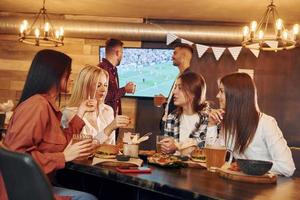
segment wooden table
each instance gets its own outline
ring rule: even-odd
[[[158,193],[179,199],[257,199],[267,200],[265,199],[279,200],[286,199],[300,199],[298,192],[300,189],[300,178],[291,178],[279,177],[276,184],[254,184],[238,182],[224,179],[220,177],[216,174],[205,170],[189,168],[175,169],[166,169],[150,165],[153,170],[151,174],[123,174],[116,171],[112,168],[101,167],[97,166],[91,166],[91,161],[68,163],[66,169],[101,178],[108,179],[112,181],[132,186],[138,188]]]

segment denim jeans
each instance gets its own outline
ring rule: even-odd
[[[99,200],[93,195],[88,193],[75,190],[59,187],[53,187],[53,192],[55,195],[66,196],[70,196],[72,200]]]

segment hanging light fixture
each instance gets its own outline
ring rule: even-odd
[[[30,26],[27,20],[23,20],[23,21],[20,26],[20,30],[19,41],[28,44],[39,46],[51,46],[55,47],[64,45],[63,44],[64,36],[64,30],[62,26],[57,29],[53,26],[47,13],[46,12],[45,4],[45,0],[43,0],[43,6],[35,18],[33,22]]]
[[[258,24],[256,21],[252,21],[249,26],[243,27],[243,38],[242,45],[247,48],[268,51],[288,50],[296,47],[297,42],[299,33],[299,25],[297,24],[294,25],[292,30],[287,30],[284,26],[282,19],[279,17],[278,12],[275,5],[272,0],[268,7]]]

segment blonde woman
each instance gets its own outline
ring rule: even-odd
[[[80,103],[88,99],[96,99],[98,103],[98,108],[96,112],[90,113],[85,114],[83,118],[85,125],[80,133],[87,134],[91,135],[101,143],[110,144],[116,144],[115,131],[117,128],[126,127],[130,122],[129,117],[122,115],[117,115],[114,119],[114,113],[112,108],[104,103],[105,98],[107,94],[109,78],[108,73],[104,70],[95,66],[86,65],[80,72],[75,82],[69,102],[67,107],[63,110],[62,125],[64,127],[68,127],[68,124],[77,111]]]

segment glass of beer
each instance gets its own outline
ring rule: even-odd
[[[93,150],[90,152],[92,156],[96,150],[96,149],[98,146],[98,142],[97,140],[93,140],[93,136],[92,135],[82,134],[73,134],[72,139],[72,144],[74,144],[81,141],[86,140],[90,140],[93,146]],[[75,159],[78,160],[84,160],[88,158],[89,157],[91,157],[89,156],[87,157],[82,157]]]
[[[205,147],[205,151],[207,162],[206,161],[207,169],[208,170],[214,172],[215,172],[217,168],[221,168],[224,164],[225,163],[226,153],[229,152],[230,154],[230,158],[228,162],[231,163],[233,156],[232,151],[228,150],[227,149],[225,146],[216,146],[208,145]]]
[[[165,101],[165,97],[162,95],[155,95],[154,98],[154,106],[159,107],[163,106],[162,105]]]
[[[162,141],[161,143],[162,140],[168,138],[172,138],[169,136],[160,135],[156,136],[156,149],[157,153],[161,153],[161,149]]]

